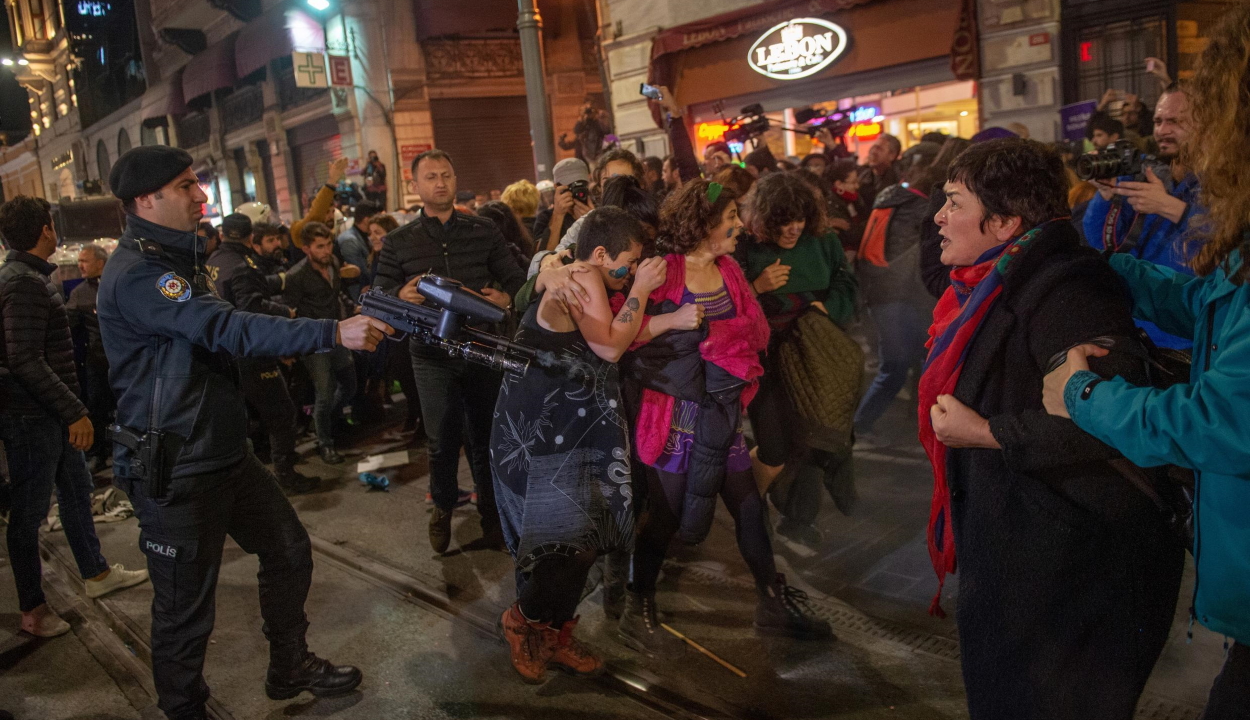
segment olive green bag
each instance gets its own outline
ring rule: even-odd
[[[796,320],[790,333],[777,347],[777,365],[788,396],[798,415],[797,427],[809,447],[836,453],[846,450],[851,444],[854,414],[860,400],[865,358],[861,347],[822,312],[811,308]]]

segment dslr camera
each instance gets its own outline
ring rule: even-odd
[[[566,185],[574,201],[580,202],[584,204],[588,202],[590,195],[590,189],[588,181],[584,180],[578,180]]]
[[[1078,177],[1083,180],[1109,180],[1124,176],[1144,177],[1144,167],[1156,163],[1157,159],[1153,156],[1142,153],[1129,141],[1117,141],[1108,145],[1102,150],[1084,154],[1077,159],[1075,170]]]

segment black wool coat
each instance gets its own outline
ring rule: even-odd
[[[1045,414],[1042,402],[1043,377],[1052,357],[1074,345],[1101,336],[1136,337],[1127,296],[1118,277],[1095,251],[1082,246],[1069,222],[1052,222],[1024,253],[1015,258],[1001,297],[985,318],[969,350],[954,396],[990,421],[992,433],[1003,449],[954,449],[947,456],[959,581],[957,620],[970,715],[974,719],[1128,720],[1167,637],[1178,594],[1185,550],[1147,497],[1105,462],[1118,454],[1082,431],[1069,420]],[[1094,371],[1146,384],[1144,364],[1125,352],[1091,363]]]

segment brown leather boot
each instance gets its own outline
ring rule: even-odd
[[[550,627],[544,632],[549,636],[552,650],[548,665],[579,677],[591,677],[601,674],[604,668],[604,662],[590,650],[587,646],[571,635],[579,622],[579,616],[565,623],[558,631]]]
[[[551,652],[555,634],[547,623],[535,623],[528,620],[520,613],[519,604],[515,603],[504,611],[501,617],[499,627],[500,636],[509,646],[512,665],[525,683],[540,684],[546,680],[546,671]]]

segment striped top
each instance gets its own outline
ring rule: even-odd
[[[696,303],[703,306],[706,320],[727,320],[736,317],[736,309],[724,285],[718,289],[707,293],[695,293],[687,289],[683,292],[682,304]]]

